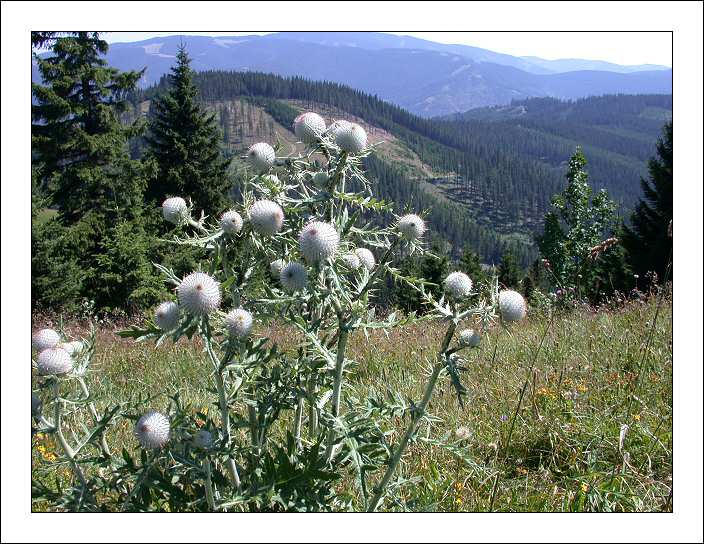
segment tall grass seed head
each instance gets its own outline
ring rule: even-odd
[[[173,330],[178,325],[179,319],[179,307],[174,301],[164,301],[155,309],[154,322],[159,328],[165,331]]]
[[[143,448],[154,449],[162,448],[168,442],[170,434],[170,425],[169,418],[157,411],[150,411],[142,416],[137,422],[135,426],[134,431],[136,437]]]
[[[451,272],[444,281],[445,291],[451,299],[459,300],[467,297],[471,292],[473,284],[471,279],[463,272]]]
[[[374,255],[369,249],[365,248],[357,248],[354,253],[359,259],[362,264],[366,269],[370,271],[374,268],[376,263]]]
[[[209,314],[218,308],[221,302],[220,283],[207,274],[202,272],[194,272],[184,278],[177,288],[177,293],[180,305],[192,314],[201,316]]]
[[[303,228],[299,236],[299,247],[307,262],[311,264],[333,258],[339,246],[339,235],[334,227],[329,223],[318,221],[312,221]]]
[[[362,264],[360,258],[354,253],[348,253],[344,255],[343,254],[342,259],[346,266],[352,270],[357,270]]]
[[[254,170],[259,173],[265,173],[269,171],[274,164],[275,160],[275,151],[268,143],[262,142],[252,144],[247,153],[247,160]]]
[[[459,337],[459,342],[461,346],[470,347],[476,347],[480,344],[481,338],[480,333],[471,329],[465,329],[460,332]]]
[[[32,336],[32,347],[39,352],[57,345],[61,339],[59,334],[52,329],[46,328],[38,331]]]
[[[335,143],[344,151],[351,153],[357,153],[363,150],[367,144],[367,134],[363,127],[355,123],[348,123],[350,124],[340,126],[335,132]]]
[[[295,262],[290,262],[281,269],[280,276],[280,282],[285,289],[289,291],[295,291],[304,289],[306,286],[308,277],[306,268],[301,263]]]
[[[513,322],[522,320],[525,317],[527,309],[526,303],[524,297],[519,293],[513,290],[502,290],[499,294],[499,310],[502,320],[508,322]]]
[[[416,214],[407,214],[400,218],[398,222],[398,227],[404,237],[410,240],[414,240],[419,238],[424,234],[426,227],[424,220]]]
[[[37,367],[39,374],[43,376],[52,375],[63,375],[69,373],[73,367],[73,362],[70,354],[65,349],[55,346],[41,351],[37,359]]]
[[[230,311],[227,315],[225,321],[227,329],[230,335],[235,337],[242,338],[248,336],[251,331],[253,324],[253,317],[250,312],[241,308]]]
[[[188,208],[184,199],[180,197],[172,197],[166,199],[162,204],[162,215],[166,221],[178,225],[182,224],[187,220],[188,214]]]
[[[275,202],[268,200],[260,200],[253,203],[249,210],[249,218],[253,229],[258,233],[264,236],[272,236],[281,230],[284,220],[284,213],[280,206]]]
[[[324,119],[316,113],[312,112],[306,112],[296,117],[293,124],[296,137],[308,145],[316,142],[326,130],[326,125]]]
[[[220,222],[220,226],[223,231],[228,234],[234,235],[240,232],[243,226],[243,220],[241,216],[238,212],[233,210],[229,210],[224,213],[221,218]]]

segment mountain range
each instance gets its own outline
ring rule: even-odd
[[[173,64],[179,44],[185,43],[195,71],[220,70],[263,72],[345,84],[402,107],[417,115],[428,117],[462,112],[473,108],[507,104],[531,97],[550,97],[570,99],[607,94],[672,94],[672,70],[661,65],[622,66],[604,62],[577,59],[547,60],[534,57],[518,57],[464,45],[441,44],[412,37],[370,32],[283,32],[260,36],[176,36],[158,37],[138,42],[111,44],[107,57],[108,63],[122,70],[147,68],[141,83],[144,87],[157,83]],[[39,78],[34,68],[33,79]]]

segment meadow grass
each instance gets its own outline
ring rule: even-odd
[[[446,375],[441,378],[428,410],[438,421],[423,425],[400,465],[400,474],[418,481],[400,488],[398,501],[382,503],[381,511],[672,511],[672,306],[666,298],[653,328],[657,300],[653,298],[608,311],[582,310],[549,318],[536,315],[508,329],[494,328],[483,338],[479,349],[467,351],[468,369],[462,375],[468,394],[461,407]],[[168,396],[176,393],[195,410],[215,410],[206,387],[211,387],[210,368],[198,340],[156,347],[149,343],[136,343],[117,337],[112,329],[100,330],[96,354],[88,380],[99,408],[150,394],[150,407],[166,409]],[[426,381],[427,362],[436,351],[444,332],[440,324],[422,323],[393,330],[387,337],[382,331],[351,336],[348,356],[355,361],[344,393],[365,396],[370,392],[396,391],[409,400],[419,401]],[[37,475],[50,485],[57,478],[67,484],[71,473],[52,459],[55,447],[49,436],[34,437],[33,462]],[[109,443],[136,451],[131,422],[123,419],[108,431]],[[280,327],[271,326],[256,331],[285,347],[292,345],[296,337]],[[337,492],[359,499],[352,475],[339,481]],[[390,441],[398,439],[408,421],[399,418]],[[467,428],[460,438],[455,433],[459,427]],[[38,511],[50,505],[35,504]]]

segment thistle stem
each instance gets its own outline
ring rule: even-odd
[[[60,396],[60,385],[58,379],[53,383],[53,388],[55,404],[54,425],[55,430],[58,441],[69,461],[76,476],[81,483],[84,494],[87,490],[87,482],[83,473],[75,458],[75,453],[73,449],[68,443],[64,436],[61,423],[63,403]]]
[[[214,499],[212,483],[211,474],[211,465],[210,460],[207,456],[203,463],[204,470],[205,474],[205,491],[207,504],[210,511],[215,511],[215,503]]]
[[[294,436],[297,448],[298,450],[302,449],[301,435],[301,431],[303,416],[304,404],[304,400],[302,396],[299,397],[295,414],[294,425]]]
[[[204,338],[207,352],[213,365],[221,415],[223,440],[226,448],[229,448],[231,443],[229,410],[226,393],[224,378],[220,363],[213,350],[208,336]],[[229,476],[232,483],[236,488],[240,488],[240,480],[235,461],[228,452],[226,461],[226,465]],[[209,327],[207,331],[209,335]]]
[[[101,441],[100,446],[101,450],[106,457],[110,457],[111,453],[109,448],[107,442],[104,430],[101,434]],[[90,394],[87,385],[81,376],[78,376],[77,379],[82,391],[86,398],[90,398]],[[100,419],[98,415],[97,411],[93,402],[91,401],[88,406],[95,423],[97,425]]]
[[[332,452],[334,441],[336,437],[335,424],[335,420],[339,417],[340,409],[341,391],[342,387],[345,353],[349,331],[346,324],[340,323],[340,334],[338,340],[332,402],[333,400],[333,407],[332,411],[333,419],[331,426],[328,432],[325,458],[328,463],[332,458]]]
[[[409,442],[415,433],[424,415],[428,404],[431,398],[438,378],[445,365],[445,359],[452,338],[457,328],[457,323],[453,321],[448,328],[431,374],[425,389],[423,397],[416,409],[416,413],[412,416],[412,420],[397,447],[390,461],[385,474],[378,486],[376,486],[374,495],[371,502],[368,507],[368,512],[374,512],[382,498],[389,483],[400,461],[408,446]]]

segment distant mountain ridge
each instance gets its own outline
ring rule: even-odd
[[[147,68],[142,84],[146,86],[157,83],[173,64],[178,45],[185,42],[195,71],[218,70],[253,71],[288,76],[301,76],[312,80],[329,81],[347,85],[403,107],[416,114],[427,117],[450,114],[478,107],[507,104],[513,100],[549,96],[565,99],[616,93],[671,94],[671,69],[624,73],[609,71],[577,71],[554,73],[549,60],[541,63],[469,46],[440,44],[407,36],[373,33],[287,32],[262,36],[177,36],[159,37],[139,42],[111,44],[107,57],[108,63],[122,70]]]

